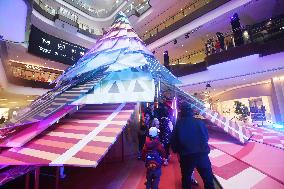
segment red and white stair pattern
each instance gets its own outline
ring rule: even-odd
[[[22,147],[6,149],[0,152],[0,165],[40,165],[47,166],[68,165],[90,167],[96,167],[100,161],[117,139],[117,138],[123,130],[127,122],[134,110],[134,104],[127,104],[87,105],[72,115],[71,118],[62,119],[58,125],[51,130],[30,141]]]

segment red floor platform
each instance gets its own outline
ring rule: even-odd
[[[146,174],[146,170],[144,166],[144,162],[139,160],[132,160],[118,163],[110,163],[104,164],[104,163],[95,169],[81,169],[82,171],[78,171],[80,169],[74,168],[67,168],[67,179],[63,181],[59,184],[61,189],[82,189],[80,188],[89,189],[145,189]],[[180,170],[178,160],[174,154],[168,166],[162,168],[162,174],[160,182],[159,189],[181,189]],[[200,184],[199,186],[194,186],[193,189],[203,189],[203,185],[201,180],[198,174],[195,175]]]

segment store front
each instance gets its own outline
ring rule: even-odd
[[[275,122],[275,120],[271,98],[270,96],[261,96],[259,97],[245,98],[229,100],[220,102],[217,102],[214,106],[218,112],[219,112],[231,119],[237,121],[246,121],[250,123],[254,123],[260,125],[266,125],[268,126]],[[242,109],[243,111],[238,111],[238,109]],[[235,104],[237,103],[238,105]],[[244,118],[246,119],[241,119]]]
[[[0,126],[1,128],[1,124],[5,122],[4,121],[8,119],[9,112],[9,108],[0,108]]]

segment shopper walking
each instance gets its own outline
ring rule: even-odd
[[[150,111],[146,111],[144,114],[144,118],[140,124],[140,127],[138,129],[138,159],[141,159],[142,154],[142,150],[145,143],[146,137],[149,133],[149,128],[152,126],[154,118],[153,117]]]
[[[166,160],[164,163],[164,165],[168,165],[168,163],[170,156],[170,146],[171,136],[173,128],[173,125],[170,119],[169,118],[169,112],[167,107],[165,106],[160,108],[160,116],[161,116],[160,120],[160,124],[159,131],[160,129],[159,138],[160,140],[163,145],[166,152]]]
[[[210,151],[208,144],[208,134],[207,129],[203,121],[198,120],[193,117],[193,113],[190,106],[186,103],[182,103],[181,109],[180,116],[173,131],[171,143],[173,152],[178,153],[180,157],[180,163],[182,178],[182,185],[183,189],[191,189],[191,176],[195,167],[202,178],[204,183],[205,189],[214,189],[213,176],[211,165],[208,155]]]
[[[147,170],[146,175],[146,180],[147,178],[146,185],[146,189],[158,189],[158,187],[161,175],[162,174],[161,167],[163,163],[163,159],[165,159],[165,152],[163,147],[158,138],[158,129],[155,127],[151,127],[149,130],[149,137],[147,137],[146,142],[144,146],[142,155],[143,159],[145,162],[145,166]]]

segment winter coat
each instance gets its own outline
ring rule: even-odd
[[[171,139],[171,135],[172,133],[173,127],[172,123],[169,118],[165,117],[162,117],[160,120],[159,128],[160,132],[159,134],[159,138],[162,144],[169,144]]]
[[[166,158],[166,154],[162,144],[160,142],[158,138],[152,138],[148,137],[147,136],[146,141],[143,148],[142,155],[142,159],[145,160],[146,158],[147,152],[150,151],[155,151],[159,152],[160,156],[164,158]]]
[[[190,116],[188,117],[183,117],[177,120],[177,122],[172,134],[172,138],[171,143],[173,152],[178,153],[181,155],[186,155],[200,153],[209,153],[210,149],[208,143],[208,132],[204,122]]]

